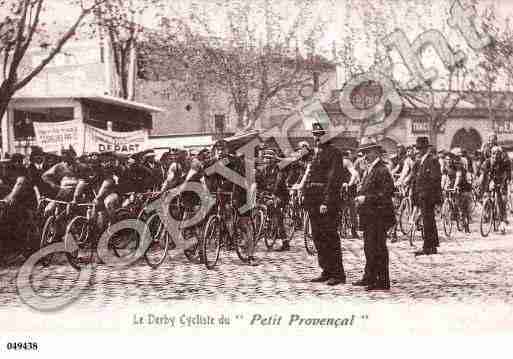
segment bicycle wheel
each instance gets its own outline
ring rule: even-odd
[[[41,236],[40,247],[41,249],[55,242],[56,241],[57,231],[56,224],[56,220],[55,216],[51,215],[45,222]],[[49,254],[41,260],[42,265],[46,267],[50,265],[54,256],[53,254]]]
[[[483,205],[480,222],[480,232],[482,237],[487,237],[489,234],[493,225],[493,205],[490,199],[486,199]]]
[[[269,213],[268,211],[268,216],[271,215],[268,219],[268,225],[266,229],[266,232],[264,236],[264,242],[268,250],[272,250],[276,242],[278,234],[278,219],[275,213],[273,212],[277,209],[273,209],[270,215]]]
[[[305,248],[308,254],[311,255],[316,255],[317,251],[315,245],[313,241],[312,235],[311,224],[308,212],[305,211],[304,218],[304,226],[303,224],[304,232],[304,238]]]
[[[108,242],[109,247],[118,258],[128,257],[134,255],[139,247],[140,243],[139,233],[135,230],[130,228],[125,228],[127,229],[122,229],[112,235]],[[121,208],[116,211],[115,216],[115,222],[112,224],[128,219],[136,218],[143,221],[144,211],[140,212],[137,217],[134,218],[134,216],[128,209]]]
[[[493,226],[494,232],[498,232],[500,228],[500,210],[498,201],[494,201],[494,209],[492,217],[493,219]]]
[[[145,253],[144,257],[147,263],[151,268],[155,269],[159,267],[164,261],[167,255],[169,248],[170,240],[170,236],[168,232],[164,227],[164,224],[162,223],[158,214],[154,213],[155,214],[151,215],[147,222],[147,229],[151,231],[151,242],[148,248]]]
[[[398,210],[399,214],[399,228],[401,232],[403,235],[407,235],[409,230],[410,225],[409,224],[411,213],[412,212],[410,200],[408,197],[406,197],[402,199],[402,200]]]
[[[442,205],[441,212],[441,216],[443,228],[444,228],[444,232],[449,239],[450,237],[452,232],[453,222],[453,215],[454,215],[452,206],[449,200],[445,199]]]
[[[254,247],[255,235],[254,226],[251,220],[250,226],[242,226],[239,221],[234,227],[234,241],[236,252],[239,258],[242,262],[247,263],[251,254],[251,247]],[[253,243],[249,242],[252,241]]]
[[[71,266],[75,269],[79,271],[85,266],[91,263],[92,261],[94,251],[93,244],[89,241],[90,237],[90,227],[87,218],[82,216],[76,216],[67,226],[64,238],[65,248],[69,251],[72,247],[72,242],[75,249],[71,252],[66,252],[66,257]]]
[[[414,243],[415,241],[419,241],[423,239],[423,234],[422,215],[419,215],[415,220],[413,224],[410,225],[409,238],[409,242],[411,247],[415,246]]]
[[[218,261],[220,252],[222,239],[221,238],[221,223],[220,218],[216,215],[210,217],[205,227],[203,239],[203,250],[202,252],[203,260],[208,270],[209,269],[213,269],[216,265]]]

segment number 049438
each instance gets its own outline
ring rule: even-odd
[[[38,349],[38,343],[34,342],[8,342],[5,348],[9,351],[37,351]]]

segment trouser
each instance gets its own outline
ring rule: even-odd
[[[386,229],[382,221],[379,220],[365,226],[364,231],[364,251],[366,260],[364,278],[362,279],[370,284],[378,284],[390,287],[389,271],[389,255],[386,243]]]
[[[497,195],[497,202],[499,209],[499,217],[501,222],[506,222],[507,220],[506,206],[507,196],[507,185],[503,185]]]
[[[435,204],[430,201],[420,200],[420,206],[423,222],[423,250],[433,250],[439,246],[439,241],[435,218]]]
[[[286,197],[279,197],[279,202],[276,208],[276,212],[278,228],[278,238],[283,240],[287,240],[286,236],[286,232],[284,222],[284,215],[285,207],[288,202],[288,198]]]
[[[470,204],[472,200],[472,195],[470,191],[464,191],[459,194],[458,199],[458,207],[460,208],[463,218],[467,218],[468,222],[466,223],[470,223]]]
[[[343,264],[340,239],[337,230],[339,218],[337,214],[338,208],[332,208],[325,214],[320,214],[318,206],[307,208],[309,215],[311,224],[312,238],[317,249],[319,265],[323,271],[322,275],[332,278],[336,278],[345,279],[345,274]]]

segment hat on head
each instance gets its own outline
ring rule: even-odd
[[[416,138],[416,142],[415,147],[418,149],[424,149],[429,147],[429,141],[428,137],[422,136],[423,137],[418,137]]]
[[[218,148],[223,149],[228,147],[228,142],[226,140],[222,139],[216,141],[214,145],[213,144],[213,149],[217,149]]]
[[[44,152],[42,148],[38,146],[31,146],[31,156],[40,156],[44,155]]]
[[[312,122],[312,134],[317,135],[322,135],[326,134],[326,130],[328,130],[322,124],[318,122],[314,122],[313,124]]]
[[[64,149],[64,147],[61,151],[61,156],[63,157],[67,157],[76,158],[77,156],[77,154],[73,147],[70,145],[68,149]]]
[[[274,150],[267,149],[267,150],[262,151],[262,157],[266,159],[276,159],[277,157],[277,156]]]
[[[450,151],[454,156],[458,156],[458,157],[462,156],[463,152],[462,154],[462,149],[458,147],[451,149],[451,151]]]
[[[358,151],[364,153],[364,154],[370,151],[375,150],[382,153],[384,152],[383,147],[379,144],[373,139],[364,137],[361,141]]]

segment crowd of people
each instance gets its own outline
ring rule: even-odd
[[[479,151],[468,153],[465,149],[437,150],[429,145],[427,138],[421,136],[413,146],[398,145],[394,154],[387,154],[378,143],[364,141],[359,148],[341,151],[327,141],[320,141],[326,133],[322,126],[314,126],[314,142],[303,141],[298,144],[295,152],[284,154],[279,148],[263,144],[256,147],[254,173],[257,193],[266,193],[278,210],[273,212],[278,224],[277,239],[281,240],[278,251],[285,252],[291,249],[291,239],[283,223],[294,192],[302,198],[301,205],[310,220],[311,234],[317,250],[322,275],[312,281],[334,285],[346,283],[338,230],[341,206],[349,208],[351,225],[349,235],[356,239],[363,231],[366,265],[362,280],[353,284],[366,286],[370,289],[389,289],[387,231],[398,222],[394,197],[399,192],[411,196],[414,207],[412,222],[416,213],[422,213],[424,246],[416,255],[436,254],[439,243],[435,213],[447,190],[455,191],[458,205],[463,215],[469,217],[464,230],[469,233],[471,219],[470,202],[488,193],[498,192],[500,227],[504,232],[508,222],[506,207],[511,171],[511,160],[498,144],[496,135],[491,136]],[[40,240],[26,235],[27,223],[42,225],[55,210],[56,201],[67,202],[72,206],[82,202],[93,203],[98,211],[97,221],[98,235],[116,220],[117,211],[130,205],[137,193],[165,193],[191,182],[197,183],[210,193],[231,193],[229,203],[235,208],[241,208],[248,200],[248,189],[237,184],[219,172],[206,170],[220,161],[228,168],[245,177],[247,168],[244,158],[237,154],[237,149],[230,141],[219,140],[211,147],[194,152],[172,148],[159,158],[153,150],[126,155],[109,152],[87,154],[78,156],[72,148],[62,150],[60,155],[45,153],[40,147],[33,147],[28,157],[19,154],[7,155],[0,162],[0,221],[2,236],[0,246],[2,252],[18,252],[25,257],[39,248]],[[243,229],[253,228],[242,233],[250,244],[246,263],[257,266],[255,231],[253,211],[240,212],[238,226]],[[201,197],[185,191],[180,205],[192,212],[200,206]],[[193,235],[193,231],[185,231],[186,239]]]

